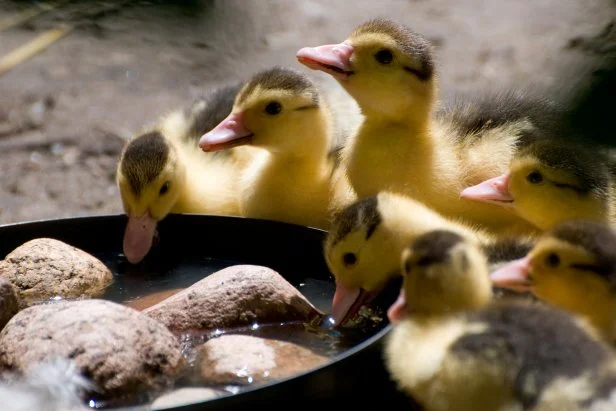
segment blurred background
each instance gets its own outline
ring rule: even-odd
[[[327,75],[310,71],[296,62],[295,53],[300,47],[343,41],[355,26],[375,16],[395,18],[430,39],[436,47],[442,99],[450,98],[453,94],[507,88],[542,90],[552,96],[580,103],[569,118],[599,132],[587,134],[586,139],[607,140],[611,138],[614,89],[614,55],[616,51],[616,0],[302,0],[74,1],[51,1],[0,1],[0,224],[29,220],[121,212],[121,203],[115,183],[115,169],[120,151],[130,135],[167,112],[190,103],[202,90],[249,77],[255,71],[275,65],[287,65],[302,70],[328,87],[338,87]]]

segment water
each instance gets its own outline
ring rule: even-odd
[[[114,283],[107,289],[103,298],[142,310],[224,268],[238,264],[237,262],[204,257],[186,259],[174,262],[154,262],[149,265],[132,266],[120,254],[108,253],[94,255],[109,267],[114,276]],[[330,317],[326,316],[320,324],[310,324],[294,322],[271,324],[257,324],[247,327],[211,330],[205,332],[193,331],[177,335],[182,347],[182,351],[188,362],[188,367],[184,375],[189,375],[195,359],[195,348],[213,338],[229,334],[241,334],[290,342],[307,348],[317,354],[331,358],[362,342],[380,330],[385,324],[380,319],[384,314],[379,312],[376,317],[366,321],[362,327],[335,329]],[[294,286],[318,309],[325,313],[329,313],[335,288],[333,282],[306,277],[288,281]],[[230,393],[238,393],[251,385],[215,387]],[[111,405],[92,400],[89,405],[93,408],[111,408]],[[176,381],[176,389],[188,384],[194,386],[194,379],[181,380]],[[210,386],[205,382],[201,382],[201,386]]]

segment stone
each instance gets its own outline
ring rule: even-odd
[[[97,399],[108,401],[130,401],[141,395],[146,395],[169,388],[185,364],[178,341],[175,336],[161,324],[138,311],[110,301],[92,299],[88,300],[68,301],[37,305],[24,309],[14,316],[0,333],[0,371],[23,372],[33,365],[41,362],[59,359],[72,360],[83,376],[92,382],[95,387],[90,393]]]
[[[96,258],[82,250],[55,239],[47,238],[39,238],[27,242],[18,247],[6,256],[4,261],[0,262],[0,276],[10,281],[17,290],[22,308],[56,297],[67,298],[89,298],[102,296],[105,290],[113,282],[113,275],[106,265]]]
[[[314,353],[308,349],[292,343],[273,339],[269,339],[237,334],[238,335],[227,334],[210,340],[197,348],[196,365],[198,380],[200,384],[223,385],[232,384],[245,385],[270,381],[292,376],[323,364],[329,360],[325,357]]]
[[[17,294],[15,289],[11,283],[7,280],[1,277],[0,278],[0,331],[4,327],[13,316],[19,311],[19,307]]]
[[[230,328],[246,326],[256,323],[260,324],[293,321],[311,322],[322,318],[322,314],[292,285],[278,273],[266,267],[251,265],[235,265],[212,274],[188,288],[145,310],[143,312],[165,325],[174,332],[213,330],[219,328]]]

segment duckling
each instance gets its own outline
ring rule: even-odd
[[[528,93],[500,92],[465,101],[458,101],[447,108],[442,108],[437,100],[438,82],[431,44],[420,35],[401,25],[387,19],[373,19],[357,27],[347,40],[339,44],[302,48],[297,53],[298,61],[310,68],[331,74],[356,100],[365,119],[344,150],[343,156],[350,182],[360,199],[383,191],[394,191],[418,199],[445,216],[467,219],[469,223],[479,223],[494,233],[527,234],[537,233],[536,228],[512,213],[460,198],[460,190],[504,171],[517,147],[522,144],[521,131],[544,126],[561,110],[557,105]]]
[[[8,375],[7,381],[0,382],[0,403],[3,411],[70,411],[89,410],[82,401],[82,396],[87,392],[92,392],[95,388],[94,383],[80,374],[74,364],[67,360],[60,358],[39,363],[31,367],[25,375],[21,376]]]
[[[254,75],[238,93],[231,114],[212,130],[202,136],[199,145],[206,153],[242,145],[250,145],[267,151],[268,155],[261,157],[248,167],[240,182],[240,210],[246,217],[276,220],[325,229],[329,227],[331,213],[353,200],[353,192],[343,174],[337,171],[335,151],[338,147],[332,145],[334,134],[334,120],[323,94],[308,77],[292,69],[281,67],[274,67]]]
[[[204,156],[197,144],[197,139],[205,132],[210,130],[230,112],[234,97],[240,87],[239,83],[214,90],[198,99],[189,107],[169,113],[154,124],[146,127],[126,144],[121,154],[117,168],[117,182],[128,221],[124,237],[123,250],[128,261],[135,264],[141,261],[150,250],[156,231],[156,225],[170,213],[205,213],[240,216],[237,192],[237,182],[243,169],[250,163],[251,154],[245,151],[212,154]]]
[[[416,200],[396,193],[382,192],[375,196],[356,201],[336,214],[324,244],[324,254],[329,269],[336,281],[336,288],[332,304],[332,317],[337,325],[343,325],[357,314],[361,306],[369,302],[382,292],[388,284],[399,276],[399,262],[400,254],[410,241],[427,232],[438,229],[447,229],[470,239],[475,239],[481,243],[491,263],[496,265],[505,261],[511,261],[526,255],[534,243],[534,237],[509,237],[497,238],[480,229],[443,216]]]
[[[616,176],[613,172],[614,164],[608,153],[601,150],[562,141],[539,140],[519,151],[512,160],[508,171],[501,175],[487,180],[477,185],[468,187],[460,193],[463,198],[497,205],[512,211],[543,231],[547,230],[564,221],[578,219],[597,221],[608,224],[616,221]]]
[[[561,410],[607,410],[616,408],[616,362],[611,348],[600,340],[592,327],[562,311],[541,304],[518,301],[494,301],[488,273],[488,264],[479,244],[454,232],[443,230],[436,230],[418,237],[402,253],[401,268],[404,278],[399,298],[387,312],[393,327],[385,342],[384,355],[386,368],[401,391],[412,397],[428,411]]]
[[[616,341],[616,232],[611,228],[595,221],[571,220],[557,225],[551,230],[545,232],[527,256],[512,262],[492,272],[491,277],[494,284],[500,287],[525,292],[531,292],[539,299],[587,319],[608,341]]]

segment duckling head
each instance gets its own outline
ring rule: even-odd
[[[334,218],[325,241],[324,250],[325,258],[329,268],[336,280],[336,289],[332,304],[332,317],[336,324],[342,325],[356,314],[363,304],[376,297],[389,281],[398,275],[399,265],[399,253],[400,247],[395,244],[395,239],[383,227],[383,220],[379,206],[379,196],[372,196],[355,202],[338,213]]]
[[[609,171],[598,154],[592,155],[583,149],[551,141],[540,141],[520,151],[512,161],[508,172],[504,174],[463,190],[461,196],[468,199],[489,203],[508,208],[521,217],[543,230],[547,230],[564,221],[576,219],[607,221],[609,217]]]
[[[425,122],[426,110],[431,110],[435,94],[436,84],[433,56],[431,45],[426,39],[404,26],[390,20],[380,18],[369,21],[357,27],[346,40],[339,44],[331,44],[314,47],[304,47],[297,52],[297,58],[299,62],[314,70],[320,70],[333,76],[357,102],[363,112],[380,115],[390,118],[407,120],[415,114],[420,120]]]
[[[613,314],[616,292],[616,233],[609,227],[598,222],[579,220],[570,220],[557,225],[551,230],[544,233],[535,246],[527,256],[503,266],[491,274],[491,279],[494,285],[519,291],[531,291],[540,299],[572,312],[589,314],[591,321],[601,328],[610,327],[608,323]]]
[[[310,140],[316,127],[323,125],[324,119],[321,108],[321,101],[318,90],[311,80],[299,72],[286,68],[277,67],[258,73],[242,88],[236,97],[231,114],[213,129],[201,137],[199,145],[206,152],[215,151],[248,144],[266,149],[272,152],[286,152],[298,154],[309,151],[313,148]]]
[[[388,317],[392,323],[398,322],[410,312],[419,314],[434,315],[453,313],[464,310],[471,310],[481,308],[489,302],[492,296],[492,292],[486,257],[477,245],[456,233],[446,230],[434,230],[418,237],[401,254],[401,271],[404,279],[399,298],[388,310]]]
[[[159,131],[150,131],[134,138],[126,145],[121,155],[117,170],[117,182],[121,196],[124,210],[128,218],[123,244],[123,251],[128,261],[135,264],[141,261],[147,254],[151,248],[156,231],[156,223],[167,216],[178,199],[185,180],[186,169],[179,159],[176,150]]]

